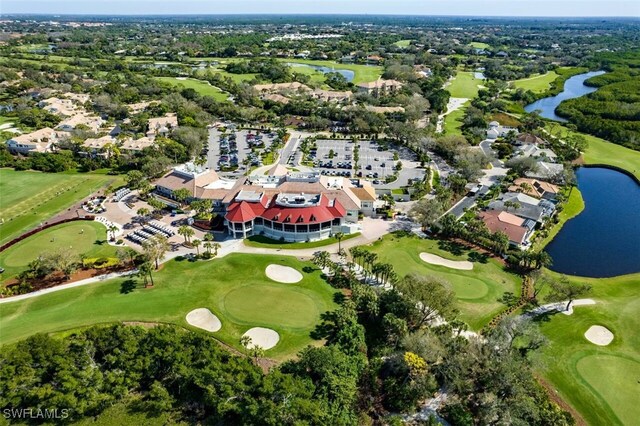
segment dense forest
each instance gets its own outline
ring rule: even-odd
[[[633,51],[625,54],[600,54],[593,59],[596,63],[591,67],[607,70],[606,74],[590,78],[584,84],[595,87],[599,87],[597,91],[585,96],[565,101],[560,104],[557,109],[557,114],[568,119],[577,126],[578,130],[603,138],[607,140],[633,149],[640,150],[640,51]]]

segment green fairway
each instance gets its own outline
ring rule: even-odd
[[[640,179],[640,151],[636,151],[619,145],[608,142],[606,140],[587,134],[579,133],[585,137],[588,143],[588,148],[583,154],[582,158],[585,164],[604,165],[608,165],[618,167],[631,173]],[[570,133],[577,133],[570,131],[565,127],[557,123],[547,123],[545,127],[554,134],[557,134],[557,129],[561,129],[563,134]]]
[[[402,236],[391,234],[372,244],[369,248],[378,255],[378,261],[392,264],[396,272],[401,276],[414,272],[423,275],[437,276],[449,282],[456,296],[461,319],[467,323],[473,330],[478,330],[488,323],[492,317],[505,308],[505,305],[498,301],[504,292],[511,292],[519,296],[521,280],[518,276],[505,271],[504,266],[494,259],[490,259],[458,245],[438,240],[422,239],[416,236]],[[428,252],[452,260],[468,260],[473,262],[473,270],[457,270],[442,266],[432,265],[421,260],[419,256],[421,252]]]
[[[573,282],[590,284],[593,289],[589,297],[596,301],[596,305],[576,307],[572,316],[557,314],[540,321],[542,331],[549,340],[549,344],[538,354],[540,361],[533,364],[556,389],[561,397],[575,408],[590,425],[635,425],[640,417],[640,406],[637,401],[640,373],[640,311],[640,273],[618,277],[602,279],[569,277]],[[601,347],[587,341],[583,334],[593,325],[602,325],[614,333],[614,340],[607,346]]]
[[[541,93],[546,91],[551,88],[551,83],[556,80],[560,76],[554,71],[549,71],[547,73],[531,77],[513,81],[512,83],[516,89],[520,88],[524,90],[530,90],[535,93]]]
[[[458,71],[455,78],[447,88],[445,89],[450,92],[452,98],[466,98],[471,99],[477,96],[479,89],[478,85],[482,85],[483,80],[475,78],[474,73],[469,71]]]
[[[296,63],[328,67],[335,69],[341,69],[354,71],[355,74],[352,82],[355,84],[374,81],[380,78],[383,72],[383,68],[380,66],[375,66],[355,64],[344,64],[331,61],[323,60],[288,59],[279,59],[279,60],[290,63]]]
[[[203,77],[207,76],[207,73],[213,74],[217,74],[224,78],[230,78],[235,84],[246,82],[253,80],[259,76],[255,73],[241,74],[230,73],[222,69],[214,68],[210,68],[212,69],[202,70],[197,72],[196,75]]]
[[[112,182],[117,182],[119,178],[102,174],[73,174],[59,173],[55,174],[27,171],[16,171],[8,169],[0,169],[0,217],[5,222],[0,225],[0,243],[4,243],[36,226],[85,197]]]
[[[1,276],[0,281],[10,278],[25,269],[27,265],[42,253],[56,250],[62,248],[84,256],[88,258],[109,257],[115,256],[116,248],[107,243],[107,231],[103,223],[91,221],[79,221],[59,225],[45,230],[23,240],[0,253],[0,266],[6,269]]]
[[[321,314],[335,308],[334,291],[320,276],[320,271],[308,262],[302,262],[293,257],[233,254],[210,261],[190,262],[186,260],[171,260],[162,269],[154,273],[155,287],[144,289],[139,278],[121,278],[47,294],[34,298],[2,305],[0,311],[0,342],[4,344],[16,341],[38,332],[57,332],[102,323],[130,321],[171,323],[197,330],[186,323],[185,315],[195,308],[208,308],[221,319],[222,329],[212,335],[235,348],[240,348],[239,338],[250,328],[260,326],[275,329],[280,334],[280,342],[272,349],[267,351],[267,356],[280,359],[290,357],[307,345],[313,343],[310,333],[320,321]],[[265,268],[270,264],[278,264],[294,268],[303,273],[303,280],[296,284],[282,284],[271,281],[265,276]]]
[[[483,49],[487,49],[491,47],[489,44],[481,42],[472,42],[468,44],[470,45],[469,46],[476,48]]]
[[[470,102],[467,102],[458,109],[448,114],[444,118],[443,129],[447,135],[461,135],[462,131],[461,129],[466,109],[470,104]]]
[[[210,96],[221,102],[226,101],[229,95],[218,88],[208,83],[208,82],[190,78],[184,79],[172,77],[156,77],[157,80],[169,83],[177,87],[192,88],[202,96]]]
[[[405,48],[410,46],[411,40],[407,39],[402,39],[404,40],[400,40],[392,44],[400,48]]]

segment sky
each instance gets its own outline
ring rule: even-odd
[[[105,14],[109,15],[179,14],[372,14],[504,16],[607,16],[640,17],[640,0],[388,0],[235,0],[231,1],[211,0],[0,0],[0,14],[21,13],[66,14]]]

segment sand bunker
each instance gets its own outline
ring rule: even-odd
[[[587,340],[596,345],[602,346],[606,346],[611,343],[614,338],[613,333],[605,327],[597,325],[593,325],[584,334]]]
[[[258,346],[265,350],[273,348],[277,344],[279,340],[279,334],[275,331],[271,329],[259,327],[255,327],[248,330],[244,335],[251,338],[251,342],[247,346],[248,349]]]
[[[303,277],[301,273],[293,268],[274,264],[272,264],[267,266],[265,273],[267,277],[275,281],[282,283],[296,283],[302,280]]]
[[[433,254],[422,252],[424,253],[420,253],[420,259],[428,263],[436,265],[448,267],[453,269],[464,270],[473,270],[473,263],[468,261],[455,261],[449,260]]]
[[[221,327],[221,323],[217,316],[214,315],[209,309],[205,308],[198,308],[188,313],[186,317],[186,321],[191,325],[210,332],[215,332],[219,331]]]

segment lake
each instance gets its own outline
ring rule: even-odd
[[[340,74],[345,77],[348,82],[352,82],[355,76],[355,72],[351,70],[343,69],[336,69],[324,66],[313,65],[309,64],[298,63],[288,62],[287,65],[294,67],[304,67],[316,69],[324,74],[335,72]]]
[[[579,97],[594,92],[597,88],[584,85],[584,81],[594,76],[600,75],[606,73],[603,71],[594,71],[573,76],[565,81],[564,90],[556,96],[544,98],[525,106],[525,111],[530,113],[536,110],[541,110],[541,117],[561,122],[566,122],[567,120],[559,116],[555,113],[555,109],[562,101]]]
[[[640,272],[640,186],[630,176],[607,168],[578,168],[577,173],[577,182],[585,203],[585,209],[577,216],[567,222],[546,249],[553,260],[552,270],[561,273],[589,277],[607,277]]]

